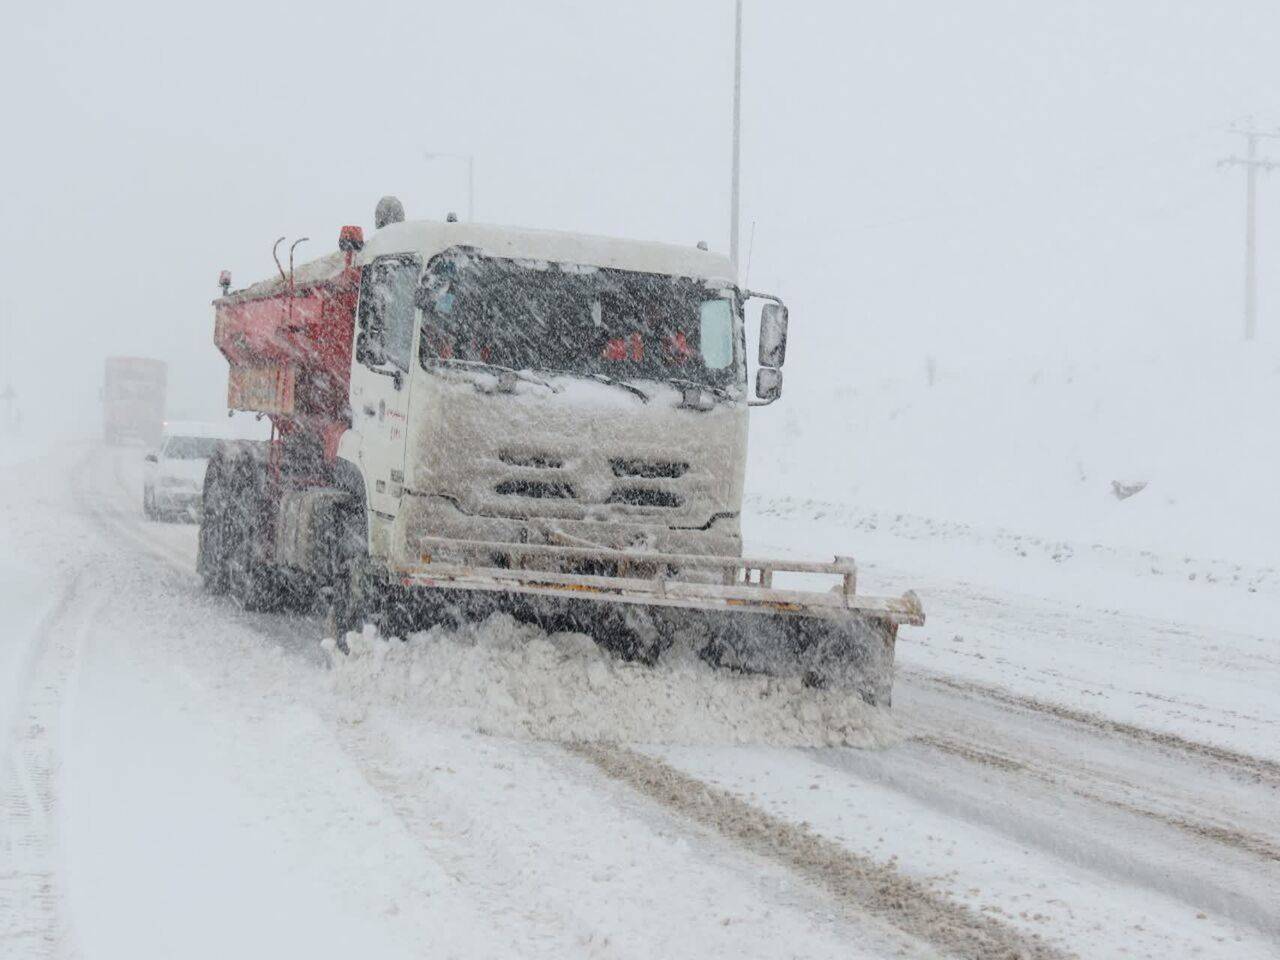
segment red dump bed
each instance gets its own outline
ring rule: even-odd
[[[279,278],[258,283],[215,300],[215,343],[228,361],[228,408],[268,414],[283,434],[306,432],[323,441],[327,458],[332,459],[338,437],[349,421],[348,394],[354,321],[360,270],[353,263],[353,252],[337,252],[298,267],[290,279]]]

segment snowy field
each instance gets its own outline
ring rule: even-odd
[[[863,589],[920,591],[930,623],[903,633],[891,716],[760,680],[714,676],[698,663],[669,663],[652,672],[610,661],[583,637],[543,635],[501,620],[463,631],[432,630],[406,645],[367,635],[335,666],[313,618],[246,614],[201,592],[193,570],[194,526],[144,522],[140,512],[141,451],[78,442],[52,451],[9,445],[0,461],[0,600],[7,615],[1,644],[0,957],[936,957],[1274,957],[1280,949],[1280,636],[1280,590],[1274,570],[1219,555],[1161,555],[1128,542],[1058,539],[974,520],[947,521],[756,488],[746,525],[754,548],[863,556]]]

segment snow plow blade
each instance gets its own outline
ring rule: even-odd
[[[850,557],[826,563],[716,556],[633,552],[573,546],[423,538],[421,562],[393,568],[393,574],[409,595],[424,587],[475,611],[504,609],[553,629],[575,629],[592,634],[599,643],[634,659],[654,662],[677,640],[691,644],[703,659],[717,667],[781,677],[796,677],[813,686],[847,689],[874,705],[889,706],[897,626],[924,624],[924,612],[914,591],[895,598],[859,596],[856,592],[856,566]],[[830,590],[784,589],[772,585],[776,573],[836,578]]]

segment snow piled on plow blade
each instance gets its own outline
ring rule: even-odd
[[[426,720],[519,739],[692,744],[765,744],[795,746],[846,745],[880,749],[902,739],[889,712],[868,705],[849,691],[805,687],[799,678],[768,677],[712,668],[687,649],[672,648],[655,667],[621,660],[601,649],[590,636],[580,633],[549,633],[500,613],[483,621],[454,628],[436,626],[407,640],[381,638],[372,627],[346,635],[350,654],[341,654],[332,640],[323,641],[332,663],[331,682],[343,706],[356,720],[365,710],[389,707]]]

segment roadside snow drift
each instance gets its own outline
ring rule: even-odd
[[[372,627],[348,635],[349,655],[339,653],[333,640],[323,641],[332,661],[332,682],[340,707],[356,720],[371,707],[403,710],[421,719],[519,739],[699,744],[845,745],[882,748],[901,739],[890,715],[844,693],[803,688],[799,681],[734,674],[712,669],[687,650],[674,649],[655,667],[622,661],[601,650],[588,635],[574,633],[548,633],[504,615],[493,615],[482,623],[453,628],[434,627],[405,641],[380,637]]]

